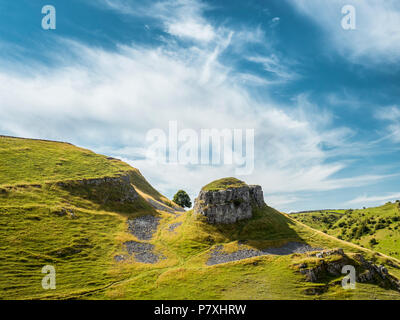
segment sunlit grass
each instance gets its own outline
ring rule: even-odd
[[[295,255],[283,256],[263,256],[212,266],[205,265],[215,245],[224,245],[224,251],[231,252],[237,250],[240,244],[252,248],[278,247],[290,241],[304,242],[314,247],[331,248],[341,247],[347,252],[361,252],[369,259],[384,263],[387,257],[379,256],[374,252],[315,230],[267,206],[262,209],[255,209],[252,219],[229,225],[211,225],[191,211],[177,215],[154,210],[141,196],[133,203],[123,203],[116,201],[102,201],[105,196],[119,191],[106,184],[89,187],[75,182],[84,178],[108,177],[122,174],[129,175],[131,184],[145,196],[165,203],[169,201],[148,183],[139,171],[120,161],[108,158],[68,144],[31,140],[0,138],[0,299],[254,299],[400,299],[400,294],[390,290],[385,290],[373,285],[359,285],[355,291],[350,292],[333,283],[338,279],[328,279],[326,283],[306,283],[304,277],[292,266],[299,259]],[[154,244],[156,253],[163,257],[155,264],[136,263],[132,257],[123,262],[114,262],[114,255],[127,253],[122,243],[131,240],[139,241],[127,231],[127,219],[145,214],[157,215],[160,219],[159,227],[150,243]],[[42,276],[41,270],[44,265],[53,265],[56,269],[57,290],[44,290],[41,285]],[[225,179],[208,187],[213,189],[242,184],[239,180]],[[319,296],[305,294],[308,289],[327,286],[328,290]],[[400,276],[399,269],[388,267],[391,273]],[[172,223],[182,223],[173,231],[168,230]],[[58,181],[65,181],[67,187],[59,186]],[[68,214],[59,214],[64,210],[68,210]]]

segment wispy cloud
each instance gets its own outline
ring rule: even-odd
[[[217,36],[213,26],[203,18],[203,11],[207,8],[205,4],[201,2],[193,0],[180,0],[174,1],[159,2],[154,6],[154,10],[158,12],[159,16],[164,21],[165,31],[172,35],[182,38],[191,39],[208,42],[212,40]]]
[[[347,202],[347,204],[352,205],[369,204],[373,203],[377,205],[385,201],[393,201],[399,199],[400,199],[400,193],[391,193],[391,194],[376,196],[366,196],[368,195],[361,196]]]
[[[384,107],[378,108],[375,112],[375,117],[380,120],[384,121],[385,125],[384,136],[379,141],[386,140],[390,140],[395,143],[400,143],[400,108],[396,106],[391,106],[389,107]]]
[[[290,192],[302,190],[329,190],[347,186],[365,184],[380,177],[374,176],[355,177],[351,179],[329,179],[332,175],[344,168],[345,164],[340,162],[325,164],[326,154],[320,147],[321,143],[337,145],[340,132],[335,129],[317,128],[316,123],[320,116],[296,117],[296,112],[291,115],[283,111],[280,106],[272,101],[261,104],[250,98],[246,88],[229,77],[229,67],[224,66],[217,58],[214,51],[177,49],[173,52],[161,48],[120,47],[119,52],[109,52],[69,41],[65,44],[72,50],[72,57],[79,53],[80,61],[49,71],[37,69],[33,77],[0,73],[0,88],[2,120],[0,127],[2,131],[17,135],[77,141],[88,146],[102,146],[112,152],[116,146],[124,147],[135,146],[138,150],[145,149],[144,137],[147,130],[154,128],[167,129],[168,120],[178,120],[180,126],[197,129],[206,128],[254,128],[256,133],[256,168],[253,176],[246,177],[249,181],[264,184],[267,192]],[[143,159],[135,163],[155,181],[173,181],[176,186],[184,184],[188,177],[202,172],[197,179],[200,184],[193,183],[192,187],[197,189],[211,179],[232,175],[233,167],[204,167],[196,169],[183,166],[176,170],[164,166],[151,167]],[[130,159],[142,159],[144,154],[131,154]],[[206,72],[208,76],[198,77]]]
[[[299,75],[290,68],[287,63],[283,63],[275,54],[268,56],[251,56],[247,58],[249,61],[261,64],[264,70],[271,74],[281,81],[286,81],[298,79]]]
[[[143,7],[139,5],[139,2],[134,1],[135,5],[132,4],[132,1],[120,0],[99,0],[100,3],[111,9],[120,12],[118,13],[133,15],[139,14],[144,11],[140,9]],[[136,11],[135,9],[136,6]]]
[[[310,0],[295,0],[287,2],[294,6],[301,13],[307,16],[326,32],[328,37],[327,41],[332,47],[345,56],[349,58],[354,62],[367,64],[370,63],[392,63],[400,61],[400,2],[393,0],[382,1],[378,0],[332,0],[328,1]],[[344,5],[353,5],[356,10],[356,30],[346,30],[342,29],[341,24],[342,15],[341,10]]]
[[[268,205],[274,207],[280,207],[285,206],[289,204],[294,203],[300,200],[300,198],[296,196],[286,195],[268,195]]]
[[[213,40],[217,37],[217,33],[212,25],[203,18],[203,12],[210,7],[203,2],[195,0],[170,0],[150,2],[118,0],[100,0],[102,4],[112,10],[115,10],[122,14],[136,16],[143,16],[155,18],[160,21],[165,32],[182,39],[192,39],[198,41],[208,42]]]
[[[271,27],[275,27],[279,25],[280,21],[280,17],[275,17],[271,19],[270,24]]]

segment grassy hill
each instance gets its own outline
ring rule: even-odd
[[[246,183],[242,181],[232,177],[228,177],[230,178],[224,178],[217,180],[214,181],[206,185],[202,188],[202,190],[207,191],[226,190],[224,189],[231,188],[237,188],[246,186]]]
[[[334,236],[386,254],[400,259],[400,212],[399,201],[394,203],[388,203],[379,207],[351,210],[353,209],[343,210],[325,210],[305,213],[291,214],[295,219],[304,223],[314,228]]]
[[[255,210],[252,219],[229,225],[211,225],[191,211],[184,212],[154,189],[137,170],[122,162],[66,143],[2,137],[0,141],[0,291],[0,299],[400,299],[399,292],[375,284],[357,283],[357,290],[345,290],[338,284],[343,276],[327,277],[317,283],[307,282],[298,269],[299,264],[319,265],[320,259],[305,254],[263,255],[226,263],[211,265],[207,263],[214,251],[222,249],[227,253],[233,253],[240,249],[253,250],[279,247],[291,242],[304,243],[316,248],[343,248],[350,257],[359,252],[374,262],[384,264],[392,274],[400,278],[400,264],[398,260],[325,234],[269,207]],[[56,270],[57,290],[44,290],[41,285],[43,275],[40,270],[46,265],[53,265]],[[155,223],[154,233],[148,239],[130,231],[137,218]]]

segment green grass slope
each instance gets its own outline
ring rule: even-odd
[[[232,225],[210,225],[191,211],[173,213],[153,209],[145,199],[149,198],[168,203],[167,199],[155,190],[137,170],[122,162],[65,143],[1,137],[0,142],[0,273],[0,299],[400,299],[400,293],[371,284],[357,284],[357,290],[344,290],[337,283],[341,277],[326,278],[320,283],[308,283],[294,266],[308,256],[294,254],[285,256],[270,255],[210,266],[206,264],[212,250],[221,244],[228,253],[243,245],[249,248],[263,248],[280,246],[290,241],[305,242],[314,247],[332,248],[341,247],[349,254],[360,253],[377,263],[384,263],[393,275],[400,276],[399,261],[315,230],[298,221],[267,206],[255,211],[252,219]],[[159,225],[152,239],[148,241],[163,258],[153,265],[135,261],[133,257],[121,262],[114,261],[115,255],[126,254],[124,243],[131,240],[138,241],[128,230],[127,219],[143,215],[153,215],[159,218]],[[118,200],[121,191],[108,181],[99,185],[90,185],[79,183],[83,179],[111,177],[128,176],[130,182],[139,192],[140,196],[132,203],[125,203]],[[53,290],[44,290],[41,285],[43,275],[40,270],[46,265],[53,265],[56,270],[57,289]],[[307,293],[316,288],[324,288],[319,295],[311,295]],[[171,225],[177,226],[172,232]]]
[[[212,182],[203,187],[202,190],[207,191],[211,191],[224,190],[230,188],[237,188],[246,186],[248,185],[244,182],[236,178],[230,177],[228,178],[223,178]]]
[[[102,201],[106,193],[108,197],[119,191],[105,185],[94,187],[84,186],[74,183],[79,180],[127,175],[137,190],[159,199],[165,198],[154,189],[137,170],[119,160],[96,154],[90,151],[66,143],[5,137],[0,137],[0,268],[2,275],[0,279],[0,298],[40,298],[50,294],[42,289],[41,280],[44,276],[41,272],[41,268],[46,265],[54,265],[61,276],[57,277],[59,297],[75,292],[84,292],[109,285],[121,279],[124,275],[112,274],[113,256],[120,246],[118,235],[125,232],[126,221],[128,217],[144,214],[158,214],[141,196],[134,204],[125,204],[115,201]],[[58,182],[63,182],[68,187],[61,187]],[[74,213],[62,216],[62,211]]]
[[[312,212],[292,214],[291,216],[300,221],[314,228],[344,240],[353,242],[367,248],[372,249],[400,259],[400,217],[399,202],[391,203],[390,202],[382,206],[362,209],[334,210],[324,210]]]
[[[97,178],[105,175],[110,176],[125,172],[131,169],[128,165],[120,161],[114,160],[107,160],[106,156],[98,155],[91,151],[76,147],[70,144],[47,141],[0,137],[0,179],[0,185],[31,184],[70,179],[69,180],[88,178]]]
[[[292,241],[305,242],[314,247],[333,248],[342,247],[348,254],[361,253],[370,260],[388,265],[390,272],[395,275],[400,276],[398,261],[326,235],[293,220],[289,217],[269,207],[265,207],[256,211],[255,215],[252,219],[232,225],[210,225],[201,217],[194,215],[192,211],[177,217],[165,217],[163,223],[152,242],[167,259],[155,265],[138,264],[133,261],[125,262],[121,266],[125,271],[132,270],[132,278],[114,285],[108,289],[90,296],[90,298],[137,299],[400,299],[399,292],[382,288],[376,285],[357,283],[357,290],[344,290],[339,284],[343,276],[330,277],[319,283],[308,283],[294,266],[301,261],[314,260],[304,255],[295,254],[283,256],[274,255],[262,256],[210,266],[206,264],[212,250],[223,244],[225,252],[234,252],[241,246],[254,249],[261,249],[269,247],[278,247]],[[174,232],[170,232],[167,227],[176,223],[182,223]],[[323,294],[311,295],[307,292],[322,289]]]

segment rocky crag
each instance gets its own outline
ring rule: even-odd
[[[253,215],[253,211],[255,207],[262,208],[265,204],[261,186],[255,185],[247,185],[241,181],[233,178],[229,178],[228,182],[224,179],[218,180],[210,184],[212,187],[201,189],[199,196],[195,199],[194,210],[194,214],[200,214],[206,217],[208,222],[212,224],[227,224],[234,223],[241,220],[250,219]]]
[[[301,274],[305,275],[306,281],[316,283],[323,281],[327,276],[329,277],[343,275],[342,270],[344,266],[354,266],[356,273],[356,281],[360,283],[373,283],[385,288],[400,291],[400,281],[395,277],[389,274],[388,270],[382,265],[375,265],[372,261],[368,261],[360,254],[356,254],[352,256],[346,255],[342,249],[331,249],[312,253],[309,257],[314,257],[318,259],[315,264],[315,260],[311,265],[306,262],[296,266]]]
[[[88,179],[58,182],[57,185],[73,193],[78,192],[81,194],[85,194],[87,198],[103,203],[113,202],[126,203],[134,203],[139,197],[139,195],[131,183],[131,179],[129,174],[125,174],[112,177],[107,177]]]

